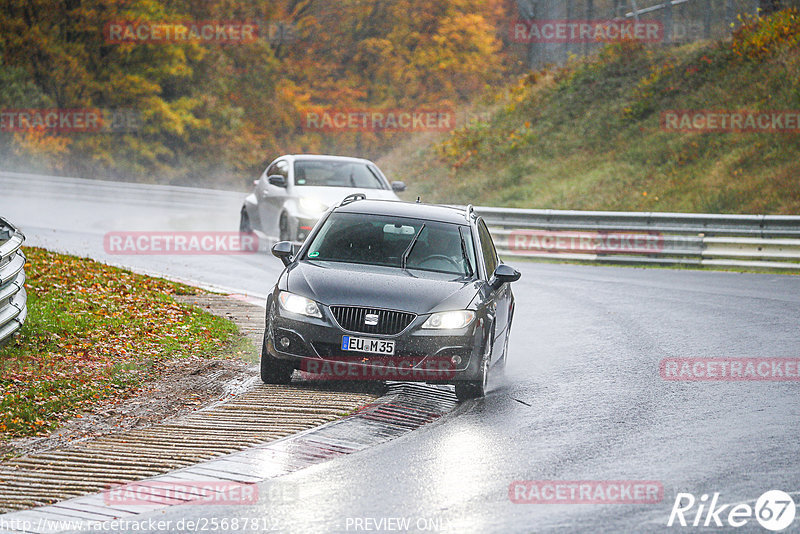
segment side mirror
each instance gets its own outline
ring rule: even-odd
[[[391,183],[392,189],[393,191],[397,193],[402,192],[406,190],[406,186],[404,182],[400,181],[394,181]]]
[[[287,182],[285,177],[281,175],[270,175],[268,178],[268,182],[272,185],[279,187],[286,188],[287,186]]]
[[[293,245],[290,241],[281,241],[272,246],[271,251],[273,255],[281,260],[286,267],[291,263],[292,256],[294,250]]]
[[[509,266],[504,264],[499,264],[489,281],[490,286],[495,290],[500,288],[503,284],[517,281],[521,277],[521,273]]]

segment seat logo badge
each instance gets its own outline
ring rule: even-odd
[[[379,319],[379,315],[377,314],[366,314],[365,317],[364,324],[368,326],[374,326],[378,324]]]

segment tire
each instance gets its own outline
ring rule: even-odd
[[[476,398],[481,398],[485,396],[488,386],[490,361],[492,348],[494,341],[494,332],[488,346],[488,353],[483,356],[481,363],[481,379],[477,381],[461,382],[457,383],[455,387],[455,393],[459,401],[463,401]]]
[[[268,317],[262,344],[260,367],[261,379],[266,384],[290,384],[294,368],[291,364],[277,359],[271,356],[267,350],[267,340],[271,333],[271,322],[269,316]],[[268,303],[270,312],[267,313],[275,313],[270,303]]]
[[[269,355],[266,349],[266,337],[262,345],[261,364],[260,372],[262,381],[266,384],[271,384],[275,385],[280,384],[286,385],[291,383],[292,376],[294,369],[291,365],[276,359]]]
[[[240,216],[240,221],[239,232],[246,234],[253,232],[252,226],[250,222],[249,216],[246,210],[242,209]]]
[[[290,234],[288,219],[286,213],[282,213],[279,220],[279,241],[293,241],[292,237]]]
[[[487,389],[489,372],[489,359],[484,357],[481,366],[482,366],[481,381],[475,381],[457,383],[455,387],[455,393],[459,401],[463,401],[471,399],[484,397]]]

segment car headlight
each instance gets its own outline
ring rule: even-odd
[[[292,313],[303,315],[311,317],[322,318],[322,315],[316,302],[307,298],[289,292],[283,291],[279,293],[279,299],[281,306],[283,309]]]
[[[326,205],[314,198],[308,197],[304,197],[299,200],[300,207],[303,211],[307,213],[316,215],[320,215],[326,211],[328,207]]]
[[[432,314],[425,322],[421,328],[426,329],[444,329],[455,330],[463,328],[471,324],[475,317],[475,312],[467,310],[441,312]]]

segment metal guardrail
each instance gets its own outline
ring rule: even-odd
[[[546,259],[577,260],[615,263],[668,264],[750,267],[800,270],[800,216],[690,214],[646,212],[604,212],[521,209],[480,207],[474,209],[489,225],[501,255]]]
[[[26,259],[20,247],[26,237],[16,228],[0,216],[0,343],[2,343],[13,335],[23,324],[27,315],[27,296],[24,288],[25,278],[24,267]]]

